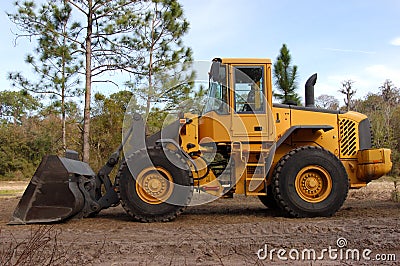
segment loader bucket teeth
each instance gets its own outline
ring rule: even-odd
[[[47,223],[61,221],[79,214],[84,208],[88,200],[84,198],[88,193],[82,190],[82,180],[94,180],[95,174],[91,168],[86,163],[79,161],[52,155],[44,157],[30,182],[14,212],[9,224]]]

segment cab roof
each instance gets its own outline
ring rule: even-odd
[[[271,64],[271,59],[267,58],[222,58],[222,63],[225,64]]]

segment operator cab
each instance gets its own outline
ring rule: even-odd
[[[273,134],[274,129],[267,117],[271,114],[270,109],[272,98],[271,69],[271,60],[267,59],[226,59],[214,58],[211,67],[209,74],[209,86],[207,102],[203,111],[203,115],[200,121],[200,137],[209,137],[213,139],[217,142],[231,142],[233,137],[250,137],[249,141],[259,141],[261,137],[265,138]]]

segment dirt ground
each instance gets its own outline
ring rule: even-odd
[[[206,205],[190,207],[174,222],[145,224],[131,221],[121,206],[102,211],[97,217],[73,220],[58,224],[42,226],[37,225],[15,226],[6,225],[20,197],[7,193],[0,194],[0,264],[6,264],[8,251],[15,250],[12,262],[15,263],[19,255],[31,248],[30,256],[53,256],[56,263],[69,265],[238,265],[300,264],[305,265],[375,265],[379,264],[392,265],[400,265],[400,204],[389,200],[394,187],[392,182],[374,182],[359,190],[351,191],[344,205],[333,217],[327,218],[298,219],[284,218],[278,212],[265,208],[257,198],[236,196],[232,199],[220,199]],[[9,183],[1,182],[0,190],[14,191],[18,194],[26,183]],[[359,250],[360,261],[349,251]],[[316,252],[315,260],[307,252],[312,249]],[[32,244],[35,239],[43,244],[35,246]],[[388,259],[393,260],[384,262],[377,259]],[[361,257],[364,251],[365,258]],[[31,251],[36,248],[38,252]]]

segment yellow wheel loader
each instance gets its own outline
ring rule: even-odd
[[[133,219],[144,222],[171,221],[189,205],[202,204],[215,199],[240,194],[257,197],[268,207],[281,209],[286,216],[297,217],[331,216],[341,207],[346,198],[349,189],[359,188],[389,172],[392,166],[389,149],[372,149],[372,139],[369,119],[361,113],[326,110],[314,107],[314,86],[318,75],[312,75],[305,84],[305,107],[291,104],[272,104],[271,59],[223,59],[215,58],[212,62],[209,77],[208,99],[200,116],[190,113],[180,113],[177,119],[152,136],[145,136],[145,123],[139,114],[133,114],[130,119],[130,125],[124,135],[122,143],[97,174],[85,163],[78,160],[78,153],[68,150],[65,157],[50,155],[43,159],[21,199],[11,219],[10,224],[57,222],[74,217],[88,217],[96,214],[103,209],[121,204]],[[109,176],[112,169],[119,164],[119,171],[113,183]],[[122,150],[124,159],[119,160]]]

